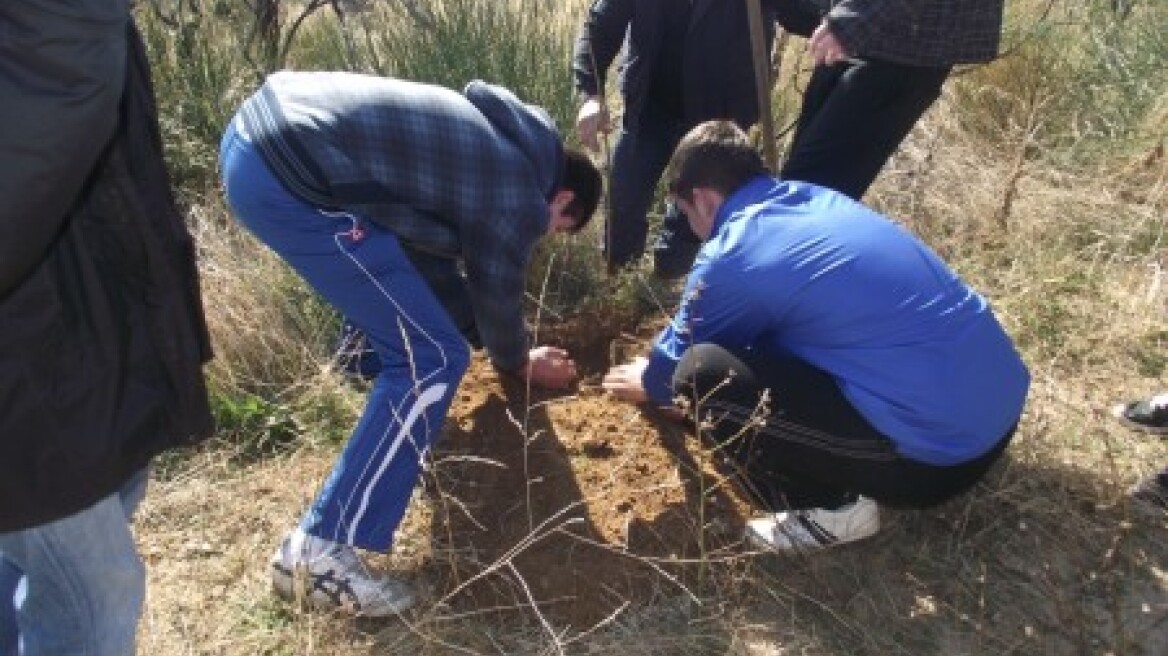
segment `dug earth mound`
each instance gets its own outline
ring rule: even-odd
[[[479,358],[463,380],[427,479],[427,493],[435,509],[432,515],[433,556],[429,575],[456,612],[536,612],[557,624],[585,630],[629,605],[634,608],[659,596],[682,595],[708,573],[710,563],[738,553],[742,526],[749,507],[685,426],[651,411],[617,403],[599,387],[606,369],[647,347],[652,334],[630,335],[591,319],[555,327],[539,341],[570,350],[582,377],[576,389],[554,395],[527,389],[514,381],[502,380]]]

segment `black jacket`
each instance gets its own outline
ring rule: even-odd
[[[746,3],[742,0],[693,0],[689,29],[686,37],[683,66],[685,122],[691,126],[712,119],[729,119],[745,128],[756,122],[759,116]],[[624,122],[628,129],[635,130],[639,123],[661,47],[663,14],[684,0],[594,0],[576,41],[573,60],[576,89],[585,95],[602,94],[605,74],[627,37],[627,46],[621,66],[620,82],[624,103]],[[773,42],[776,5],[783,0],[762,0],[766,43]]]
[[[0,148],[0,280],[0,531],[18,530],[73,514],[116,491],[128,477],[164,449],[194,442],[210,434],[212,423],[201,369],[211,352],[200,302],[193,243],[174,202],[163,158],[146,58],[124,1],[80,0],[69,5],[23,0],[0,3],[0,118]],[[45,130],[18,128],[29,111],[36,123],[67,135],[57,140],[40,138]]]
[[[772,44],[775,22],[796,35],[808,37],[825,18],[852,54],[919,66],[939,66],[988,61],[997,54],[1002,17],[1002,0],[761,0],[767,44]],[[690,126],[709,119],[732,119],[744,128],[757,121],[758,113],[745,0],[692,0],[692,12],[683,61],[686,121]],[[587,95],[602,94],[606,72],[627,38],[626,52],[622,61],[620,82],[625,104],[625,127],[635,130],[643,110],[660,48],[662,15],[682,0],[594,0],[576,41],[573,62],[576,90]]]

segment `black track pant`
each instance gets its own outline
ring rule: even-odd
[[[674,391],[695,403],[699,411],[702,437],[721,452],[738,473],[739,481],[762,507],[773,510],[788,508],[836,507],[861,494],[891,506],[923,507],[940,503],[972,487],[1001,455],[1014,433],[1013,427],[987,454],[956,466],[935,466],[907,459],[897,454],[893,442],[867,422],[839,390],[831,376],[797,359],[744,359],[714,344],[697,344],[682,359],[673,378]]]

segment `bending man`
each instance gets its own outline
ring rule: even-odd
[[[575,379],[575,365],[563,350],[530,346],[523,315],[526,268],[536,242],[547,233],[579,231],[592,216],[600,195],[600,174],[583,154],[566,152],[549,116],[499,87],[472,81],[463,92],[401,80],[346,73],[281,72],[270,76],[259,91],[246,100],[224,136],[220,158],[228,199],[239,220],[285,260],[320,294],[367,336],[381,363],[362,416],[328,480],[297,528],[290,532],[274,556],[272,574],[276,592],[288,597],[302,585],[311,604],[372,616],[397,613],[413,604],[413,594],[402,582],[369,573],[355,549],[388,551],[419,474],[420,460],[441,429],[453,395],[469,363],[469,345],[443,301],[451,293],[470,303],[474,325],[496,369],[548,388],[565,387]],[[407,248],[450,263],[423,278],[407,254]],[[465,267],[466,281],[459,276],[457,261]]]

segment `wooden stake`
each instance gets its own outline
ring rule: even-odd
[[[764,160],[773,173],[777,170],[777,153],[770,99],[771,86],[770,73],[770,62],[766,52],[760,0],[746,0],[752,49],[760,124],[762,133]]]

